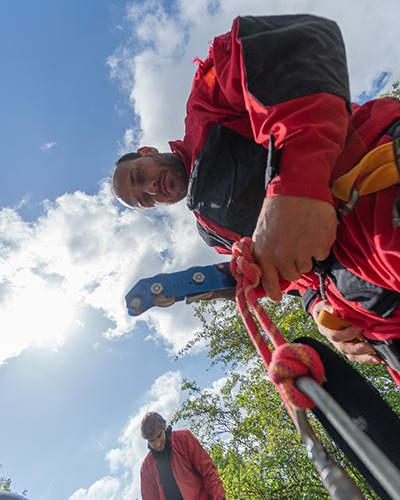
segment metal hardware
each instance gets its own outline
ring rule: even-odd
[[[365,433],[362,432],[343,409],[320,385],[310,378],[305,377],[301,377],[295,380],[295,384],[298,389],[305,394],[310,397],[344,439],[358,456],[359,458],[381,484],[394,500],[400,500],[400,471]]]
[[[195,272],[197,273],[194,273],[192,278],[194,282],[194,283],[199,284],[203,283],[205,281],[205,277],[203,273],[199,272]]]
[[[304,410],[294,409],[294,413],[300,435],[306,447],[309,457],[314,463],[320,474],[321,480],[332,499],[337,500],[366,500],[353,480],[344,469],[335,462],[326,450],[315,434],[313,429],[308,421]]]
[[[141,306],[141,301],[140,299],[136,297],[137,298],[133,298],[130,304],[130,308],[135,312],[135,315],[137,315],[141,314],[142,311]]]
[[[150,290],[154,295],[158,295],[162,293],[163,291],[163,287],[161,283],[153,283],[150,288]]]
[[[359,200],[359,194],[356,188],[353,188],[351,191],[350,197],[348,202],[340,208],[340,212],[344,215],[347,215],[352,211]]]
[[[137,316],[154,306],[158,306],[165,307],[186,299],[188,303],[199,300],[203,297],[206,298],[208,294],[214,291],[229,290],[236,288],[236,281],[230,273],[229,262],[225,262],[220,264],[201,267],[193,267],[184,271],[168,274],[159,274],[153,277],[140,280],[134,286],[128,293],[125,298],[127,307],[131,316]]]

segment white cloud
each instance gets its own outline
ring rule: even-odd
[[[26,222],[11,207],[0,210],[0,322],[3,334],[0,338],[0,363],[32,345],[50,344],[54,347],[61,343],[72,326],[79,320],[82,309],[89,306],[98,311],[98,315],[108,320],[102,333],[115,337],[134,331],[142,324],[129,316],[124,301],[125,294],[139,279],[163,272],[175,271],[221,259],[201,241],[195,231],[194,219],[183,204],[170,209],[162,208],[145,212],[119,209],[113,200],[107,180],[100,188],[97,194],[91,196],[81,192],[63,195],[52,202],[46,200],[44,214],[35,222]],[[152,310],[139,317],[152,328],[152,335],[163,339],[175,352],[189,339],[197,327],[190,307],[177,306],[161,311]]]
[[[388,0],[378,8],[374,0],[360,0],[331,2],[282,0],[278,3],[271,0],[250,0],[244,3],[240,0],[196,0],[190,1],[178,0],[170,5],[169,13],[155,2],[147,2],[139,6],[135,3],[129,5],[126,22],[126,30],[130,29],[131,35],[124,45],[118,48],[109,60],[112,76],[119,80],[128,95],[140,127],[128,142],[131,148],[144,144],[157,146],[160,150],[168,150],[168,141],[182,138],[185,107],[195,69],[192,62],[195,57],[206,58],[208,50],[208,44],[215,36],[229,30],[233,19],[238,15],[262,15],[308,13],[325,16],[338,22],[345,40],[349,65],[352,99],[358,101],[363,94],[372,95],[390,89],[392,82],[400,79],[400,47],[394,41],[398,30],[396,13],[399,9],[397,0]],[[388,74],[382,89],[378,89],[375,84],[384,72]]]
[[[104,477],[97,481],[86,490],[82,488],[76,491],[68,500],[131,500],[140,498],[140,467],[148,451],[146,442],[140,435],[140,423],[145,413],[149,411],[157,411],[168,421],[178,408],[180,396],[181,377],[179,372],[168,372],[157,379],[145,397],[146,401],[134,416],[130,418],[119,438],[119,447],[111,450],[107,454],[106,458],[109,463],[111,475]]]
[[[12,207],[16,210],[18,210],[24,206],[28,203],[29,203],[31,194],[26,194],[17,204],[15,207]]]
[[[137,144],[137,141],[135,135],[135,130],[131,128],[130,129],[126,129],[122,141],[120,141],[120,145],[119,152],[121,156],[126,153],[131,151],[135,149],[135,144]]]
[[[95,482],[88,490],[82,488],[76,491],[70,498],[70,500],[121,500],[120,491],[120,482],[118,478],[109,477],[105,477]]]
[[[56,142],[52,141],[49,142],[45,143],[40,146],[40,148],[42,151],[49,152],[55,147],[59,145]]]

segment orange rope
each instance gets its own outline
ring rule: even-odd
[[[312,378],[322,385],[324,378],[324,368],[317,352],[309,346],[301,344],[288,344],[276,326],[258,301],[260,294],[258,289],[262,275],[262,270],[255,260],[254,251],[254,242],[249,238],[244,238],[239,242],[235,242],[233,246],[233,253],[230,265],[231,272],[237,281],[236,299],[240,313],[250,336],[267,369],[271,380],[277,387],[280,394],[292,417],[293,417],[292,406],[303,409],[315,407],[315,403],[308,397],[295,388],[294,379],[301,376],[307,376]],[[262,328],[269,338],[275,349],[272,354],[265,339],[254,320],[247,303],[253,310]]]

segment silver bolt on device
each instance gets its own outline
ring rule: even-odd
[[[153,294],[154,295],[158,295],[162,293],[163,291],[163,287],[161,283],[153,283],[151,286],[150,290]]]
[[[194,283],[198,284],[202,284],[205,280],[205,276],[204,274],[200,272],[195,272],[197,273],[194,273],[192,278],[194,282]]]

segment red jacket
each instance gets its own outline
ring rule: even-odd
[[[221,500],[225,497],[225,493],[222,483],[215,465],[210,457],[190,431],[185,430],[171,432],[170,441],[172,449],[171,454],[172,470],[175,478],[184,500]],[[165,500],[163,489],[160,483],[155,459],[150,451],[142,464],[141,473],[141,491],[143,500]]]
[[[386,98],[368,102],[361,106],[353,105],[352,115],[345,91],[329,82],[318,87],[314,82],[301,85],[301,74],[292,87],[301,89],[300,95],[290,95],[291,88],[283,76],[278,80],[279,63],[269,63],[275,57],[274,46],[268,53],[268,43],[264,44],[260,53],[265,52],[265,61],[256,67],[265,67],[264,75],[257,75],[271,86],[270,79],[275,77],[275,87],[284,86],[280,101],[262,102],[253,90],[254,83],[249,69],[253,63],[241,34],[243,18],[237,18],[234,22],[231,32],[214,39],[209,58],[199,65],[187,105],[186,129],[183,141],[170,142],[171,150],[180,154],[189,172],[203,148],[213,123],[218,123],[268,148],[272,135],[275,149],[281,153],[279,171],[267,186],[266,196],[285,195],[303,196],[329,201],[338,208],[339,200],[333,198],[330,189],[332,182],[356,165],[366,153],[391,139],[384,132],[400,118],[400,102],[394,99]],[[341,264],[358,277],[381,287],[400,292],[400,228],[392,228],[392,209],[399,187],[395,186],[374,194],[363,196],[352,213],[342,218],[333,250]],[[364,309],[359,303],[346,301],[328,278],[327,297],[341,317],[353,325],[364,329],[365,338],[380,340],[400,337],[400,307],[385,318]],[[207,230],[232,241],[239,240],[242,236],[195,212],[195,216]],[[318,277],[312,271],[295,283],[282,282],[282,289],[286,291],[295,288],[303,292],[308,288],[319,289]],[[278,49],[282,48],[282,62],[290,59],[293,46],[286,47],[281,39]],[[280,31],[274,31],[274,18],[266,18],[272,36],[279,36]],[[309,68],[302,66],[303,75],[316,70],[311,60]],[[222,243],[216,250],[222,253],[230,253]],[[245,18],[246,23],[252,23],[255,18]],[[292,16],[283,22],[292,22]],[[285,92],[290,96],[285,100]]]

